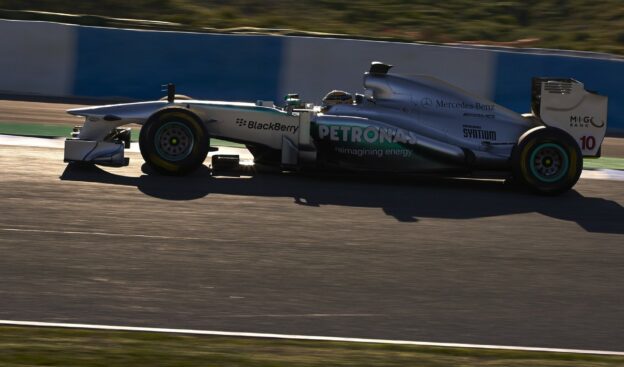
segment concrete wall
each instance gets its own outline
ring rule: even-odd
[[[530,82],[532,76],[549,76],[572,77],[585,83],[587,88],[609,96],[609,134],[624,134],[624,91],[620,86],[624,81],[624,60],[613,58],[590,58],[587,53],[522,51],[382,42],[374,41],[296,37],[229,35],[131,30],[89,27],[38,22],[0,20],[0,46],[4,52],[0,58],[0,92],[5,93],[57,96],[150,99],[161,97],[160,84],[175,82],[179,92],[196,98],[253,101],[259,99],[280,101],[287,92],[298,92],[304,100],[317,102],[331,89],[341,89],[354,92],[362,91],[362,74],[375,59],[396,65],[394,71],[407,74],[429,74],[491,99],[518,112],[527,112],[530,107]]]
[[[362,92],[363,72],[369,69],[371,61],[382,61],[396,66],[394,71],[406,74],[429,74],[481,95],[492,96],[494,84],[491,75],[496,66],[496,58],[494,54],[485,50],[386,42],[358,40],[286,37],[283,46],[283,66],[279,88],[281,94],[291,91],[299,92],[303,99],[317,100],[333,89],[340,89],[352,92]]]
[[[28,94],[37,94],[53,96],[64,96],[73,94],[74,79],[77,71],[75,63],[77,50],[76,43],[78,32],[78,27],[63,24],[40,22],[26,22],[1,20],[0,25],[0,92],[5,93]]]

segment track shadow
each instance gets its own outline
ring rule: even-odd
[[[226,176],[213,176],[208,168],[204,166],[193,174],[183,177],[169,177],[152,174],[143,166],[144,174],[137,177],[117,175],[96,167],[75,167],[69,164],[60,178],[64,180],[94,182],[118,185],[134,186],[147,195],[166,200],[194,200],[213,194],[220,194],[244,196],[293,197],[293,205],[305,205],[309,206],[332,205],[381,208],[384,212],[402,222],[414,222],[421,218],[465,219],[537,212],[547,216],[576,223],[589,232],[624,234],[624,208],[616,202],[600,198],[585,197],[573,190],[557,197],[544,197],[528,193],[496,180],[477,180],[431,177],[398,177],[284,174],[254,174],[240,178],[236,175]]]

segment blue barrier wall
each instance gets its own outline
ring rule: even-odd
[[[78,96],[113,97],[126,97],[140,99],[152,99],[161,97],[160,85],[167,82],[175,82],[179,90],[196,98],[207,99],[240,100],[275,99],[281,66],[281,51],[283,38],[267,36],[250,36],[140,31],[85,27],[80,27],[78,33],[76,74],[73,92]]]
[[[319,102],[325,93],[334,88],[357,92],[362,90],[362,74],[370,62],[375,60],[395,63],[397,72],[411,74],[421,73],[437,77],[477,94],[485,96],[520,113],[529,112],[531,80],[533,76],[572,77],[584,83],[587,89],[609,96],[608,135],[624,135],[624,76],[624,59],[612,58],[571,51],[507,50],[474,47],[431,45],[341,39],[169,32],[103,28],[40,22],[0,20],[0,46],[9,52],[0,61],[0,92],[7,93],[68,97],[93,97],[143,99],[155,99],[165,95],[160,89],[161,84],[175,82],[179,92],[197,98],[206,99],[254,101],[259,99],[279,101],[286,92],[299,92],[306,101]]]
[[[609,97],[608,114],[608,130],[610,134],[624,134],[624,91],[622,87],[624,80],[624,60],[610,59],[600,59],[581,57],[550,55],[539,55],[514,52],[498,52],[497,59],[497,67],[494,75],[495,85],[494,99],[497,103],[521,113],[530,111],[531,91],[531,78],[535,76],[564,77],[569,77],[583,82],[586,89]]]

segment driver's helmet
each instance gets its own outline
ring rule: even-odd
[[[333,90],[324,97],[322,101],[324,106],[328,107],[339,104],[353,104],[353,98],[351,94],[344,91],[338,90]]]

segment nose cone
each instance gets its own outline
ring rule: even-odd
[[[140,102],[136,103],[120,104],[97,106],[84,107],[68,110],[67,113],[79,116],[94,116],[101,117],[109,115],[119,116],[125,119],[130,118],[134,119],[147,117],[166,105],[167,105],[167,101],[152,101],[148,102]]]
[[[79,116],[84,116],[105,115],[110,113],[114,109],[115,105],[107,105],[103,106],[93,106],[83,107],[72,109],[65,111],[69,114]]]

